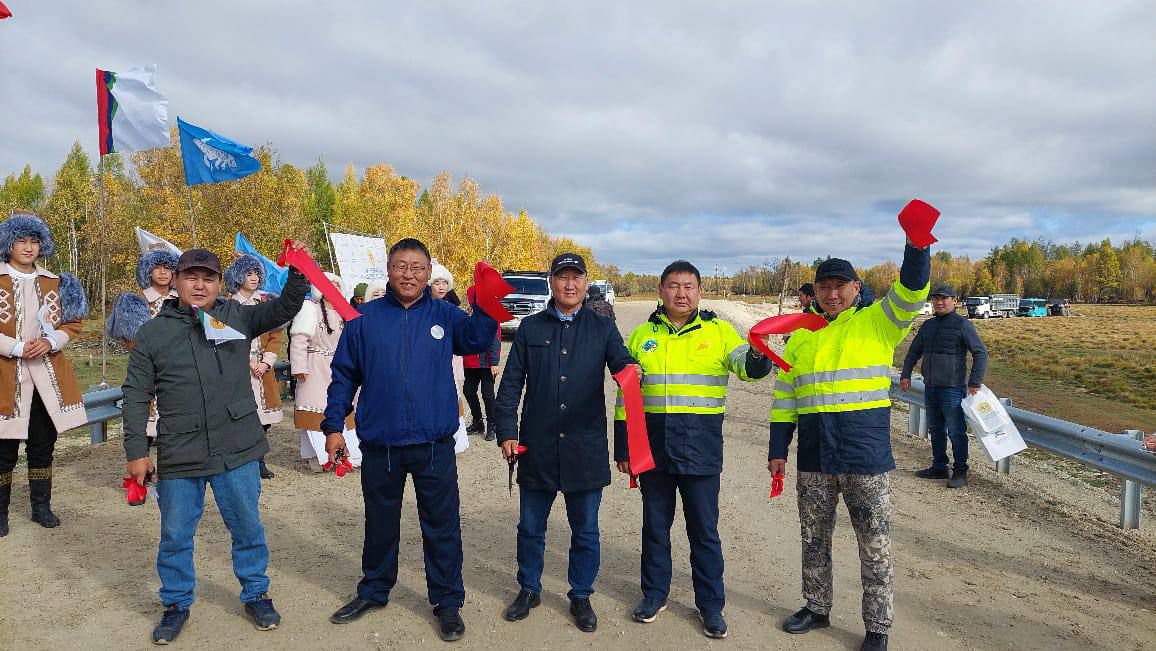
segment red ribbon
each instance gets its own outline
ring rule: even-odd
[[[323,470],[327,472],[333,468],[336,476],[340,478],[352,470],[352,465],[348,458],[345,457],[344,450],[337,450],[335,454],[336,460],[332,460],[323,465]]]
[[[476,305],[492,318],[501,323],[513,320],[514,316],[500,303],[501,299],[513,292],[514,288],[494,269],[484,261],[480,261],[475,265],[474,274],[474,286]]]
[[[635,365],[628,365],[613,376],[622,390],[626,415],[629,461],[631,472],[630,488],[637,488],[637,476],[654,469],[655,465],[650,447],[646,425],[639,375]]]
[[[350,304],[317,264],[304,250],[293,249],[291,240],[285,240],[282,252],[277,261],[277,265],[283,267],[292,266],[299,270],[322,294],[336,310],[343,320],[348,322],[362,315],[354,308]]]
[[[126,499],[129,505],[136,506],[143,504],[147,498],[148,490],[146,485],[140,484],[131,476],[125,476],[122,482],[122,488],[127,489]]]
[[[898,221],[913,245],[919,248],[924,248],[938,241],[932,234],[932,230],[941,213],[931,205],[919,199],[913,199],[899,212]]]
[[[771,488],[769,497],[772,499],[781,495],[784,489],[784,481],[785,477],[783,473],[775,473],[772,478]]]
[[[771,349],[761,337],[773,334],[789,334],[797,330],[805,328],[812,331],[816,331],[827,326],[827,320],[815,313],[805,312],[772,317],[762,320],[751,329],[748,338],[748,342],[768,357],[780,368],[785,371],[790,371],[791,366]]]

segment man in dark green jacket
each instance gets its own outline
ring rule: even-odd
[[[152,636],[154,644],[168,643],[180,633],[194,599],[193,537],[203,510],[206,485],[211,485],[220,513],[232,537],[233,570],[242,585],[241,598],[246,612],[259,630],[275,629],[281,620],[268,595],[268,550],[258,512],[260,485],[258,460],[269,451],[251,388],[249,366],[250,340],[291,320],[299,311],[310,285],[300,272],[292,268],[282,294],[276,300],[252,306],[217,302],[222,282],[219,258],[205,249],[191,249],[180,256],[174,285],[179,298],[166,301],[157,316],[142,326],[131,354],[123,390],[124,443],[129,473],[142,486],[152,470],[145,427],[154,398],[159,416],[157,439],[159,480],[156,487],[161,516],[161,534],[157,562],[165,611]]]

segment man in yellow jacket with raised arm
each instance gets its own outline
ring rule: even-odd
[[[929,292],[930,248],[917,248],[908,241],[899,278],[880,302],[869,304],[862,298],[862,284],[850,261],[833,258],[822,262],[816,271],[815,288],[818,310],[830,323],[818,331],[799,330],[790,339],[783,358],[792,368],[778,373],[771,412],[769,466],[771,474],[785,473],[787,451],[794,433],[798,428],[797,483],[802,545],[802,583],[806,605],[784,622],[783,629],[796,635],[828,626],[832,600],[831,544],[838,497],[842,492],[858,540],[863,588],[862,614],[867,632],[861,650],[874,651],[887,648],[887,635],[893,620],[892,568],[890,530],[894,508],[891,498],[889,472],[895,468],[890,441],[890,399],[891,366],[896,346],[906,337]]]

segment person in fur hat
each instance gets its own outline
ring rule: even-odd
[[[79,282],[69,274],[53,274],[37,263],[53,254],[56,248],[49,229],[39,217],[31,214],[16,214],[0,225],[0,350],[0,537],[7,535],[13,471],[18,459],[20,441],[25,441],[32,520],[47,528],[59,527],[61,521],[51,510],[53,448],[59,433],[86,424],[87,418],[76,376],[63,351],[68,342],[78,335],[88,311],[88,304]]]
[[[365,294],[365,303],[382,298],[386,295],[387,287],[387,280],[383,279],[375,280],[368,283]]]
[[[131,351],[140,328],[143,324],[158,314],[164,301],[178,296],[172,285],[179,256],[167,249],[154,249],[142,254],[137,261],[136,279],[140,288],[139,292],[125,292],[119,295],[115,302],[106,324],[106,332],[110,338],[120,340],[125,347]],[[145,427],[151,443],[156,439],[158,416],[154,403]]]
[[[177,263],[178,255],[166,249],[155,249],[142,254],[137,262],[136,279],[140,288],[139,292],[124,292],[117,297],[106,326],[106,331],[110,337],[122,341],[130,351],[140,327],[158,313],[164,300],[177,297],[172,285]]]
[[[289,355],[292,373],[296,379],[294,422],[301,433],[301,455],[313,472],[320,472],[329,459],[325,447],[326,438],[320,428],[327,402],[327,391],[332,377],[330,366],[345,324],[335,309],[314,286],[312,293],[313,301],[308,300],[290,326]],[[344,435],[347,442],[346,450],[353,465],[359,467],[362,459],[354,427],[354,416],[352,412],[346,419]],[[342,289],[340,277],[327,273],[328,277],[338,289]]]
[[[453,295],[454,279],[452,273],[435,259],[432,262],[429,284],[431,298],[437,300],[445,300],[459,307],[462,302]],[[463,356],[454,355],[452,359],[453,374],[458,394],[458,404],[459,426],[458,439],[462,440],[470,432],[465,422],[465,409],[462,398],[465,381],[465,370]],[[455,451],[460,452],[462,448]]]
[[[273,425],[284,420],[280,392],[273,368],[284,338],[284,327],[280,327],[252,340],[250,364],[251,383],[260,421],[266,432]],[[260,289],[266,278],[266,272],[262,261],[253,255],[247,254],[238,257],[224,273],[225,285],[233,300],[243,305],[255,305],[277,297]],[[267,466],[263,455],[258,461],[261,479],[272,479],[275,475]]]

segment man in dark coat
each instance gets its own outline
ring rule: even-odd
[[[160,416],[157,426],[157,492],[161,518],[161,537],[156,561],[165,611],[152,637],[154,643],[165,644],[177,637],[188,618],[194,595],[193,537],[203,511],[206,486],[211,486],[222,518],[233,540],[233,569],[241,584],[243,608],[259,630],[275,629],[281,622],[268,594],[268,551],[258,509],[260,489],[259,460],[269,449],[250,382],[250,341],[290,321],[300,309],[310,285],[297,269],[291,270],[282,294],[275,300],[247,307],[233,301],[218,303],[222,277],[218,256],[204,249],[190,249],[178,259],[175,286],[179,298],[166,300],[157,317],[141,326],[129,360],[123,391],[124,448],[128,462],[127,471],[141,486],[152,471],[146,426],[154,399]]]
[[[570,609],[578,628],[589,633],[597,628],[597,618],[590,604],[600,563],[598,515],[603,488],[611,483],[604,388],[605,370],[616,373],[635,361],[628,353],[614,322],[583,305],[588,284],[585,261],[578,255],[567,253],[555,257],[550,270],[551,301],[545,310],[523,320],[514,339],[497,396],[498,434],[503,456],[512,462],[519,442],[528,448],[519,461],[520,511],[517,544],[519,594],[504,614],[508,621],[523,620],[540,601],[546,526],[551,507],[559,491],[563,493],[572,534],[569,555]],[[525,386],[520,427],[517,421],[518,404]]]
[[[947,479],[947,488],[961,488],[967,484],[968,460],[968,442],[962,402],[965,396],[979,391],[986,371],[988,352],[971,322],[956,311],[957,301],[956,291],[951,285],[941,284],[930,295],[934,316],[922,325],[913,339],[901,371],[901,389],[908,390],[914,364],[922,358],[921,370],[924,377],[929,434],[931,438],[933,458],[931,466],[916,473],[918,477],[928,479]],[[947,441],[950,437],[954,463],[952,471],[948,473]],[[967,352],[972,354],[972,370],[967,374]]]

